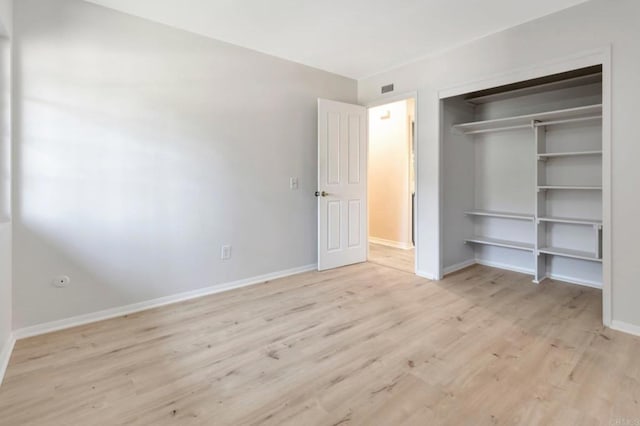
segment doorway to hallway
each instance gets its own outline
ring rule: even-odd
[[[368,152],[368,211],[369,261],[411,272],[415,272],[415,140],[415,99],[407,99],[373,107],[368,110],[369,141]]]

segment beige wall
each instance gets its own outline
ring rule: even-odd
[[[407,100],[380,106],[369,110],[369,133],[370,137],[369,154],[369,184],[368,188],[369,206],[369,235],[371,239],[386,240],[408,248],[411,244],[411,222],[410,173],[409,116]],[[388,113],[388,118],[380,119]]]

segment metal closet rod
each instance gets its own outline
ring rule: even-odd
[[[540,127],[552,125],[570,123],[574,122],[589,121],[602,119],[601,115],[596,116],[592,116],[575,118],[555,120],[549,121],[535,121],[533,124],[534,127]]]
[[[504,131],[520,129],[529,129],[533,128],[531,124],[522,124],[524,125],[519,125],[503,127],[492,128],[476,130],[464,132],[464,134],[470,135],[471,134],[489,133],[492,132]]]

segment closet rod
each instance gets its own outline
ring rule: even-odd
[[[596,116],[580,117],[578,118],[564,119],[548,121],[537,121],[534,123],[534,127],[542,127],[552,125],[569,123],[587,121],[598,120],[602,119],[602,115]]]
[[[522,129],[531,129],[533,128],[531,124],[522,124],[524,125],[519,125],[503,127],[491,128],[477,130],[469,131],[464,132],[464,134],[470,135],[471,134],[477,134],[504,131]]]

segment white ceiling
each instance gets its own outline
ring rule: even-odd
[[[420,58],[428,56],[464,43],[575,5],[588,0],[87,0],[97,4],[195,33],[357,79],[365,77]]]

